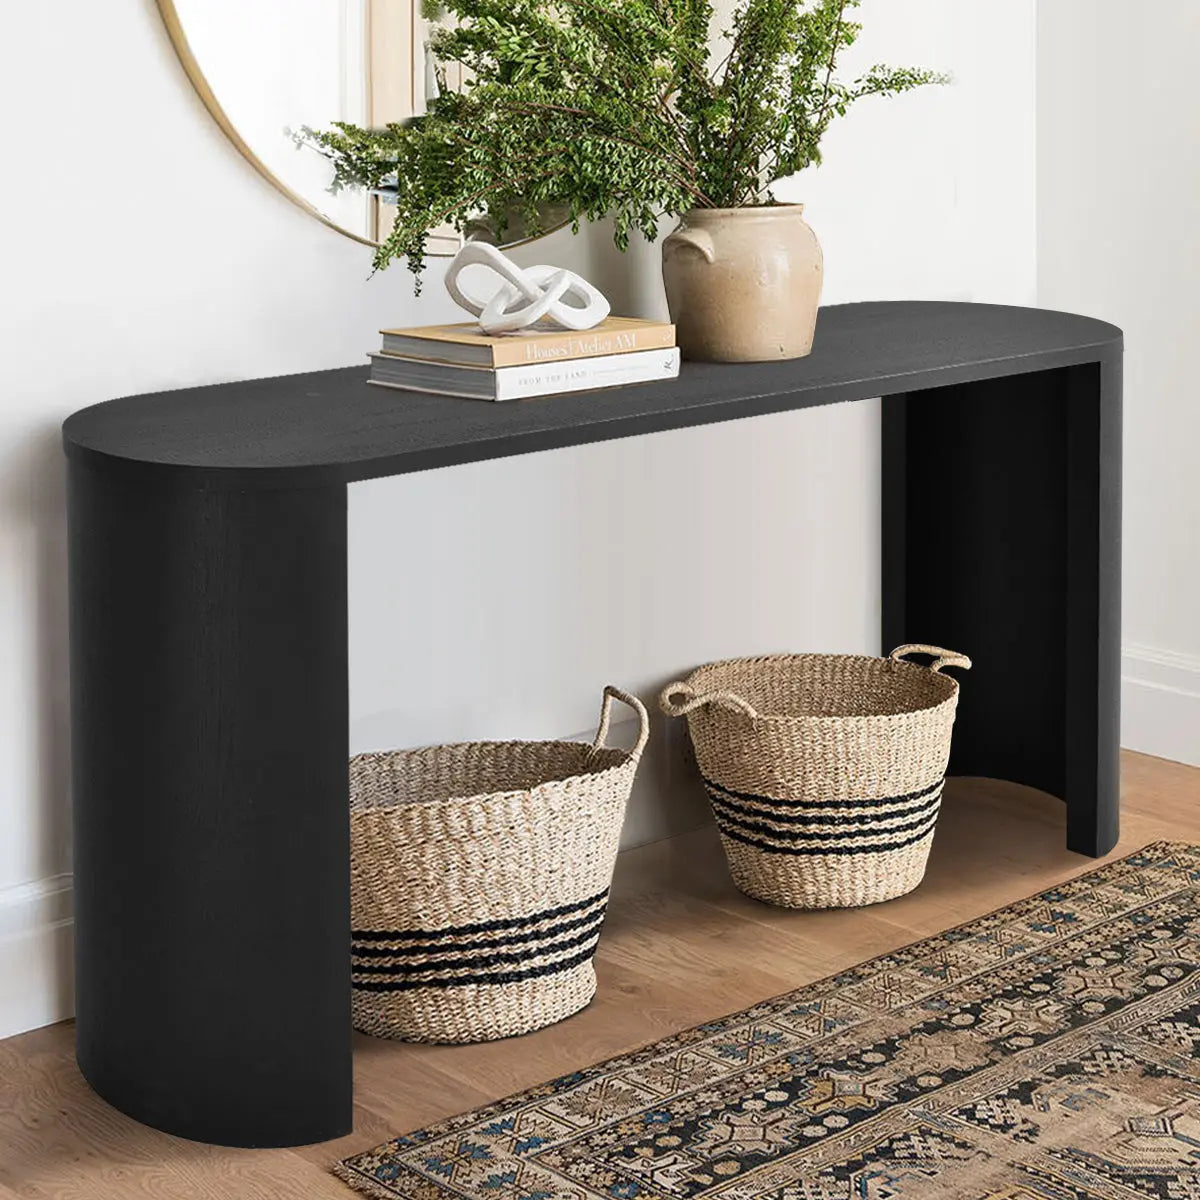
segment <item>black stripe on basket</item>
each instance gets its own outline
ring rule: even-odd
[[[926,823],[924,828],[896,842],[860,843],[853,846],[779,846],[727,827],[723,822],[719,822],[722,835],[770,853],[786,855],[828,855],[849,856],[898,850],[917,843],[933,832],[936,822],[936,814]]]
[[[352,930],[352,938],[357,941],[372,941],[433,940],[476,934],[519,929],[539,924],[552,919],[578,913],[607,900],[610,889],[606,888],[588,899],[560,906],[527,916],[501,919],[458,926],[448,926],[433,930]]]
[[[868,840],[885,835],[907,833],[937,820],[936,810],[896,825],[826,832],[803,829],[780,830],[762,822],[733,816],[720,810],[715,810],[715,815],[722,830],[732,828],[761,835],[778,841],[793,842],[827,842],[853,840]]]
[[[777,798],[736,790],[702,777],[706,788],[717,791],[728,797],[774,806],[830,811],[861,808],[872,805],[899,805],[925,798],[941,787],[945,781],[944,776],[930,785],[920,790],[892,797],[861,799],[814,801]]]
[[[561,973],[574,968],[588,961],[594,955],[594,947],[588,947],[570,958],[547,964],[512,971],[492,973],[478,973],[430,980],[408,979],[395,979],[362,981],[352,980],[354,990],[370,992],[396,992],[428,988],[446,988],[469,985],[501,985]]]
[[[425,961],[384,964],[352,964],[352,971],[361,974],[394,975],[429,974],[474,968],[481,969],[510,964],[516,964],[572,949],[590,941],[594,943],[600,935],[600,927],[599,923],[583,932],[567,939],[510,953],[500,952],[481,955],[468,954],[457,956],[435,958]],[[448,947],[442,948],[446,954],[458,949],[469,951],[469,947]]]
[[[583,916],[555,924],[543,929],[513,933],[496,937],[457,943],[452,947],[456,950],[473,952],[479,950],[497,949],[543,939],[556,938],[583,927],[602,924],[607,909],[601,908]],[[445,953],[447,949],[444,943],[448,939],[440,937],[424,945],[413,945],[389,946],[370,941],[359,944],[352,940],[353,953],[357,957],[393,957]],[[402,940],[406,936],[401,931],[387,940]]]
[[[717,792],[713,791],[708,794],[715,808],[733,815],[731,819],[737,819],[738,815],[793,826],[846,826],[901,821],[921,816],[933,811],[940,804],[941,796],[939,792],[914,805],[894,811],[879,811],[887,802],[877,802],[878,807],[869,812],[854,816],[834,816],[795,811],[776,811],[768,812],[731,800]],[[763,807],[768,805],[764,800]]]

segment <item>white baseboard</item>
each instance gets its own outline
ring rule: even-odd
[[[1122,744],[1127,748],[1200,767],[1200,658],[1135,644],[1125,646],[1122,658]]]
[[[0,1039],[73,1016],[72,878],[68,873],[0,890]]]

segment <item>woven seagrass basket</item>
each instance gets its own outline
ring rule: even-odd
[[[638,699],[612,687],[605,689],[599,728],[593,744],[556,741],[457,744],[401,752],[360,754],[350,762],[352,954],[352,1007],[354,1027],[370,1034],[416,1041],[473,1042],[526,1033],[565,1018],[589,1004],[597,986],[592,960],[602,925],[624,812],[649,728],[646,710]],[[630,752],[605,746],[614,698],[634,708],[640,724],[636,745]]]
[[[885,658],[811,654],[730,660],[706,666],[663,690],[659,701],[666,714],[688,717],[689,731],[735,884],[748,895],[777,905],[800,908],[854,907],[890,899],[914,889],[923,877],[938,815],[959,691],[957,681],[940,673],[945,666],[970,667],[968,658],[928,645],[904,645]],[[936,658],[928,668],[904,660],[916,652]]]

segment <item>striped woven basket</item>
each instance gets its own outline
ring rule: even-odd
[[[588,1005],[597,987],[592,960],[600,933],[626,804],[649,729],[647,711],[638,699],[610,686],[605,690],[599,729],[593,744],[566,742],[471,743],[355,756],[350,763],[351,816],[352,1006],[354,1026],[372,1035],[418,1041],[473,1042],[521,1034],[554,1023]],[[613,699],[635,709],[640,731],[633,751],[605,747]]]
[[[958,695],[958,682],[940,672],[945,666],[970,667],[968,658],[928,645],[904,645],[885,658],[813,654],[737,659],[709,665],[663,690],[659,703],[668,715],[687,716],[690,734],[736,887],[751,896],[778,905],[801,908],[853,907],[890,899],[914,889],[923,877],[938,815]],[[904,661],[917,652],[935,657],[929,668]]]

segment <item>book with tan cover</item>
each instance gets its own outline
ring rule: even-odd
[[[610,317],[596,327],[585,331],[551,331],[490,336],[481,332],[477,324],[471,322],[400,329],[383,329],[382,354],[491,368],[541,364],[672,347],[676,344],[674,324],[623,317]]]

